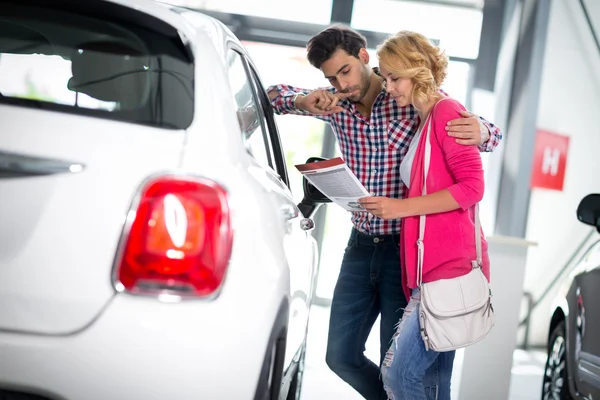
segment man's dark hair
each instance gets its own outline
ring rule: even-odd
[[[307,57],[311,65],[319,69],[323,63],[333,56],[337,50],[345,50],[348,54],[358,58],[360,48],[366,48],[367,44],[366,38],[358,32],[342,24],[337,24],[329,27],[311,38],[307,44]]]

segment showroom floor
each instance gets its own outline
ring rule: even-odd
[[[306,371],[302,395],[302,400],[340,399],[347,400],[361,400],[362,398],[330,370],[325,363],[326,340],[328,328],[329,307],[312,306],[310,326],[307,348]],[[540,398],[541,381],[545,359],[545,354],[540,351],[528,351],[516,350],[514,356],[509,400],[535,400]],[[367,343],[366,355],[376,362],[379,353],[378,332],[378,320]]]

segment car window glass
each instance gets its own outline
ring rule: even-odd
[[[95,116],[170,129],[187,129],[192,122],[194,109],[194,63],[181,40],[173,39],[178,31],[161,26],[158,20],[121,5],[108,3],[100,12],[83,1],[68,10],[47,6],[41,2],[29,2],[25,4],[0,7],[0,102],[24,107]],[[140,23],[149,24],[157,29],[141,28]]]
[[[269,102],[266,93],[259,93],[259,91],[264,91],[264,90],[257,73],[252,66],[249,66],[251,73],[254,86],[256,93],[263,94],[257,97],[261,108],[261,114],[264,119],[264,125],[268,134],[268,147],[274,162],[274,168],[280,177],[287,177],[287,173],[285,163],[285,155],[280,144],[279,136],[274,118],[272,116],[268,117],[268,111],[271,106]],[[277,162],[278,156],[281,161],[280,166]]]
[[[265,129],[264,120],[261,109],[258,105],[252,84],[248,77],[241,54],[231,50],[228,54],[229,80],[230,85],[237,109],[237,115],[241,130],[244,144],[247,150],[262,166],[272,168],[272,164],[270,154],[268,150],[268,141]]]

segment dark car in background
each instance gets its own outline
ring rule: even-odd
[[[548,353],[543,380],[542,399],[554,399],[558,400],[569,399],[600,399],[600,238],[591,246],[563,283],[550,324],[548,347]],[[577,218],[585,224],[593,226],[600,232],[600,194],[590,194],[581,200],[577,210]]]

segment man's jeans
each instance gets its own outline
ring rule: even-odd
[[[400,320],[407,303],[402,287],[399,244],[399,235],[367,235],[359,233],[353,228],[343,259],[332,301],[326,360],[329,367],[341,378],[368,400],[379,400],[387,398],[380,376],[380,368],[364,355],[366,341],[377,317],[381,312],[380,339],[380,365],[388,349],[397,324]],[[434,399],[437,392],[437,363],[433,363],[424,380],[425,392],[434,394],[429,398]],[[404,357],[401,353],[396,357]]]
[[[403,317],[394,334],[392,343],[381,368],[384,386],[390,399],[397,400],[405,399],[416,400],[424,400],[428,398],[423,391],[424,383],[424,377],[429,367],[437,362],[439,381],[437,399],[442,400],[451,400],[450,394],[451,378],[455,351],[443,352],[427,351],[421,336],[419,319],[420,299],[420,293],[418,289],[413,289],[412,295],[404,313]]]

